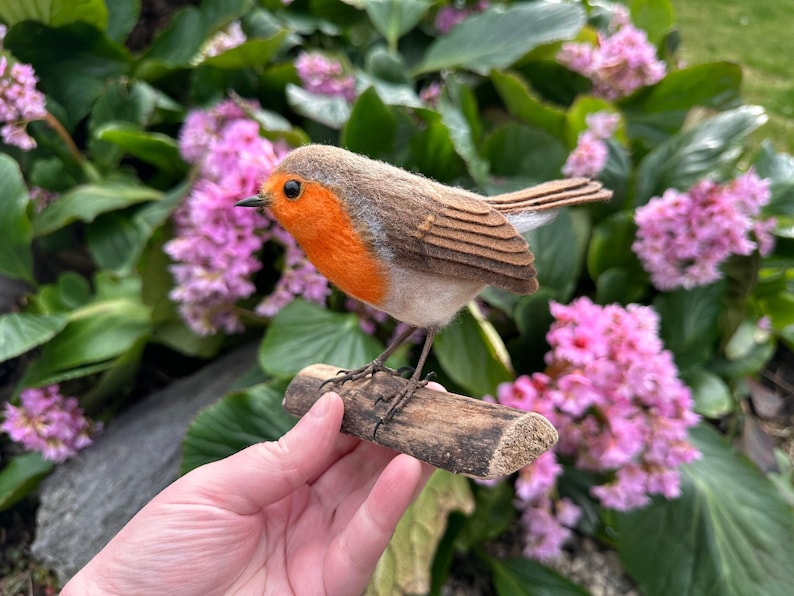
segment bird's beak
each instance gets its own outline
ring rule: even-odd
[[[244,199],[236,203],[235,206],[242,207],[264,208],[269,206],[270,202],[266,196],[259,195],[255,195]]]

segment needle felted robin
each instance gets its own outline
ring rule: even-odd
[[[348,372],[327,381],[336,385],[387,370],[384,362],[419,328],[427,330],[423,349],[408,383],[394,396],[382,397],[395,400],[379,424],[390,419],[418,387],[428,382],[420,377],[436,333],[489,284],[519,294],[532,294],[538,287],[533,255],[520,233],[547,223],[559,207],[610,199],[611,193],[596,182],[580,178],[549,182],[515,192],[486,197],[458,188],[450,187],[396,167],[333,146],[309,145],[293,150],[261,186],[259,195],[237,202],[237,206],[268,208],[277,221],[294,237],[316,268],[342,291],[410,325],[373,362]]]

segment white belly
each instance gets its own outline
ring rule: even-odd
[[[444,326],[471,300],[481,292],[486,286],[480,282],[431,274],[397,266],[392,263],[392,269],[386,301],[376,307],[397,319],[410,325],[423,328]]]

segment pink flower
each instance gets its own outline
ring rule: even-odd
[[[319,53],[314,52],[310,53],[302,52],[295,63],[296,70],[304,88],[311,93],[336,97],[341,97],[350,102],[356,99],[355,78],[351,75],[345,74],[341,63],[326,57]]]
[[[499,403],[541,413],[559,430],[560,440],[554,451],[543,455],[520,472],[515,486],[519,506],[524,512],[527,556],[544,559],[558,553],[568,527],[572,527],[578,514],[565,515],[566,506],[556,498],[556,478],[563,472],[556,457],[569,458],[577,468],[593,472],[602,480],[590,492],[606,506],[626,510],[645,505],[653,493],[672,498],[678,495],[680,480],[678,467],[699,457],[699,452],[687,441],[687,429],[697,423],[689,389],[680,381],[670,353],[664,349],[658,335],[658,315],[648,307],[637,305],[623,307],[616,305],[600,306],[584,297],[566,305],[552,302],[550,307],[555,320],[547,336],[552,351],[546,354],[547,372],[520,377],[513,382],[501,384],[496,392]]]
[[[179,312],[194,332],[203,335],[213,334],[221,330],[231,333],[243,330],[236,309],[237,301],[250,297],[256,289],[250,277],[262,267],[257,255],[267,241],[275,241],[285,248],[282,273],[273,291],[255,308],[261,315],[272,316],[297,295],[322,304],[330,291],[327,280],[316,271],[292,238],[279,226],[253,209],[233,208],[239,199],[256,193],[259,182],[271,172],[288,151],[286,145],[271,142],[260,135],[259,124],[247,114],[260,108],[257,104],[225,101],[210,109],[193,112],[188,115],[179,140],[180,150],[185,159],[196,166],[200,177],[187,198],[174,214],[175,238],[165,245],[164,250],[175,262],[170,269],[176,283],[169,296],[179,304]]]
[[[20,395],[20,406],[15,406],[8,402],[5,407],[5,418],[0,429],[8,434],[12,440],[21,444],[27,450],[40,452],[45,459],[60,463],[75,455],[78,451],[92,444],[92,435],[100,430],[101,425],[91,423],[84,415],[75,398],[62,396],[56,384],[43,388],[24,389]]]
[[[202,51],[203,57],[212,57],[218,55],[243,44],[247,39],[245,34],[242,29],[240,21],[234,21],[224,29],[215,34],[207,43]]]
[[[620,115],[608,112],[598,112],[586,116],[588,128],[578,136],[577,145],[569,155],[562,169],[562,173],[567,177],[579,177],[596,178],[606,165],[608,157],[608,147],[605,141],[614,134],[620,120]]]
[[[437,31],[442,34],[446,34],[462,22],[474,14],[484,11],[490,6],[488,0],[479,0],[468,6],[443,6],[436,14],[434,26]]]
[[[722,277],[720,266],[731,254],[748,255],[758,248],[764,254],[769,254],[774,246],[774,238],[771,233],[775,226],[775,219],[759,219],[761,208],[770,201],[769,181],[758,177],[752,169],[727,184],[721,185],[705,179],[685,192],[669,189],[660,197],[654,198],[635,212],[635,220],[638,226],[637,237],[632,248],[650,275],[653,283],[659,290],[670,290],[680,287],[689,288],[711,283]]]
[[[566,67],[591,79],[593,83],[593,95],[612,100],[627,96],[641,87],[656,83],[664,77],[666,70],[665,63],[656,58],[656,49],[648,40],[645,32],[636,28],[629,22],[627,13],[618,11],[608,34],[599,33],[597,47],[575,42],[564,43],[556,59]]]
[[[37,78],[31,65],[18,63],[10,64],[5,56],[0,56],[0,124],[0,135],[4,143],[20,148],[24,151],[28,151],[36,147],[36,141],[26,132],[26,127],[29,122],[45,118],[47,114],[46,107],[46,100],[43,94],[36,89]]]

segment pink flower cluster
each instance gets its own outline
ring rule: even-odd
[[[341,63],[316,52],[302,52],[295,62],[295,68],[304,88],[311,93],[335,97],[340,97],[350,102],[354,101],[356,97],[356,81],[354,76],[345,73]]]
[[[562,173],[567,177],[581,177],[596,178],[605,166],[608,158],[608,147],[605,141],[614,134],[620,121],[620,115],[609,112],[597,112],[586,116],[587,129],[578,136],[577,145],[569,155],[562,169]]]
[[[590,491],[604,506],[624,511],[643,506],[649,502],[649,495],[660,494],[667,498],[678,497],[680,489],[679,466],[699,458],[699,453],[687,440],[687,429],[697,423],[689,390],[680,380],[670,352],[664,349],[658,335],[658,315],[647,306],[597,305],[584,296],[567,306],[552,302],[551,310],[555,320],[547,336],[552,349],[546,356],[546,372],[520,377],[514,382],[499,385],[497,399],[502,404],[540,413],[548,418],[559,431],[560,440],[554,451],[546,454],[522,470],[516,483],[517,496],[527,531],[525,553],[532,558],[547,559],[556,555],[578,517],[578,510],[574,504],[555,496],[555,481],[562,472],[561,458],[570,461],[578,468],[599,474],[604,481]]]
[[[37,79],[33,67],[28,64],[16,63],[10,64],[5,56],[0,55],[0,124],[0,136],[5,144],[18,147],[24,151],[28,151],[36,147],[36,141],[26,132],[26,126],[30,121],[43,119],[47,116],[45,96],[36,89]],[[5,36],[6,30],[5,26],[0,25],[0,50],[2,50],[2,41]]]
[[[459,24],[474,14],[485,11],[489,6],[489,0],[478,0],[470,5],[464,5],[443,6],[436,14],[434,25],[435,29],[442,34],[446,34]]]
[[[20,407],[7,403],[5,409],[5,419],[0,426],[0,430],[7,433],[13,441],[20,443],[27,450],[40,452],[45,459],[60,463],[75,455],[78,451],[92,444],[92,435],[100,429],[100,425],[91,423],[84,415],[75,398],[62,396],[57,385],[52,385],[47,387],[26,389],[20,393]]]
[[[686,289],[711,283],[721,277],[720,265],[731,255],[749,255],[757,248],[763,256],[769,254],[774,247],[773,229],[776,223],[774,218],[759,218],[761,208],[770,201],[769,180],[759,178],[752,169],[728,183],[721,184],[708,180],[701,181],[684,193],[670,188],[660,197],[655,197],[645,205],[636,210],[637,236],[632,248],[650,275],[654,286],[661,290],[670,290],[681,287]]]
[[[197,167],[199,179],[184,202],[174,214],[175,238],[165,245],[164,250],[175,262],[170,269],[177,284],[169,296],[179,304],[180,315],[196,333],[207,335],[222,330],[232,333],[243,329],[234,305],[238,300],[250,297],[256,291],[250,276],[262,267],[256,254],[268,240],[276,240],[285,246],[287,253],[285,269],[271,297],[266,299],[257,310],[270,316],[296,295],[303,295],[311,300],[322,302],[328,293],[327,281],[309,264],[292,238],[268,219],[252,209],[234,208],[235,201],[257,193],[259,182],[271,172],[289,150],[285,145],[271,142],[260,135],[259,125],[249,114],[259,106],[227,100],[210,109],[195,111],[188,115],[180,136],[180,150],[184,159]]]
[[[597,47],[586,43],[569,42],[563,45],[556,59],[563,65],[589,78],[593,83],[592,93],[596,96],[612,100],[627,96],[639,88],[656,83],[665,76],[666,64],[656,58],[656,49],[649,41],[645,32],[635,27],[630,23],[627,8],[617,6],[608,34],[599,33]]]

